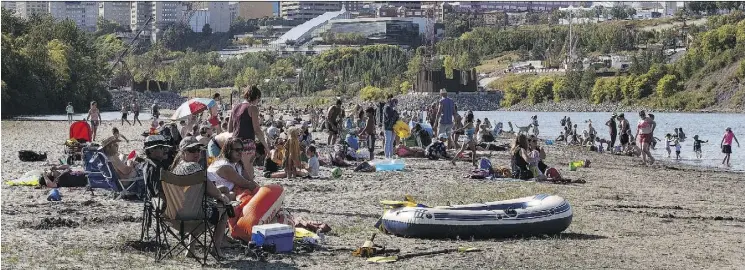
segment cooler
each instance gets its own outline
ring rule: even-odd
[[[252,227],[252,241],[258,246],[275,245],[277,253],[288,253],[293,250],[294,228],[291,226],[283,224],[267,224],[263,225],[257,225]]]

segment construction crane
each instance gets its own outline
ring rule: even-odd
[[[123,64],[123,69],[126,64],[122,60],[124,56],[128,53],[134,44],[145,30],[147,25],[149,25],[153,18],[154,17],[150,16],[147,21],[146,21],[138,28],[139,30],[137,34],[135,36],[120,54],[112,65],[105,74],[108,75],[105,77],[110,77],[113,71],[120,62]],[[108,85],[110,89],[111,84],[111,80],[109,80]]]
[[[436,33],[435,24],[436,20],[435,15],[435,7],[436,3],[432,3],[425,11],[425,15],[426,21],[424,41],[424,52],[421,59],[421,70],[425,70],[430,84],[433,80],[433,72],[436,68],[434,66],[436,54],[435,44],[436,42]],[[430,85],[428,85],[428,90],[432,90]]]

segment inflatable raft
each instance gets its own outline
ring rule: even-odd
[[[247,242],[251,240],[253,226],[272,222],[281,208],[284,200],[284,189],[280,186],[275,184],[272,184],[261,187],[253,194],[247,190],[238,194],[236,199],[241,203],[234,208],[235,216],[228,220],[232,238],[243,240]]]
[[[568,202],[562,197],[542,194],[532,197],[478,204],[461,205],[441,207],[424,207],[420,205],[416,207],[397,207],[386,211],[377,226],[384,232],[400,236],[423,238],[480,238],[507,237],[519,235],[531,235],[554,234],[564,231],[570,224],[572,220],[572,209]]]

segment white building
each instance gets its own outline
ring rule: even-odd
[[[45,1],[36,2],[24,1],[16,2],[16,13],[19,17],[27,19],[33,15],[38,14],[44,14],[49,12],[49,2]]]
[[[201,9],[194,10],[189,19],[189,25],[194,32],[202,32],[203,27],[208,23],[213,32],[228,32],[230,28],[231,18],[230,7],[227,2],[206,2]]]
[[[2,1],[0,3],[2,7],[3,8],[15,14],[15,13],[17,9],[17,2],[15,1]]]
[[[341,10],[342,6],[342,2],[323,2],[301,1],[280,1],[280,16],[285,19],[290,20],[296,20],[304,22],[320,16],[327,12],[335,12]]]
[[[104,19],[114,22],[124,27],[129,28],[131,23],[131,2],[100,2],[98,9],[98,15]]]
[[[130,27],[133,32],[140,30],[140,26],[144,24],[152,14],[152,2],[131,2],[130,13]],[[151,28],[142,33],[144,35],[149,37],[150,33]]]
[[[49,13],[55,18],[61,20],[69,19],[75,22],[78,27],[86,31],[90,31],[91,32],[96,30],[96,26],[98,15],[98,3],[93,1],[89,2],[83,1],[71,1],[67,2],[49,2]]]

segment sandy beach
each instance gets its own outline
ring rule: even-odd
[[[471,168],[470,162],[463,161],[454,166],[446,161],[431,161],[424,159],[406,159],[407,167],[404,172],[356,173],[346,169],[341,179],[319,180],[284,180],[257,178],[260,184],[279,183],[287,189],[285,206],[293,215],[328,223],[333,229],[326,237],[327,245],[337,247],[358,247],[376,230],[373,225],[382,213],[381,200],[400,200],[407,194],[428,205],[439,205],[503,200],[545,193],[562,196],[571,203],[574,213],[573,223],[565,232],[555,236],[478,240],[463,239],[427,240],[378,235],[375,242],[406,253],[464,246],[482,248],[481,252],[417,257],[386,265],[370,264],[346,251],[316,252],[308,254],[272,255],[267,262],[258,262],[242,254],[240,249],[227,249],[228,260],[209,268],[313,269],[377,269],[393,267],[405,269],[600,269],[745,269],[745,184],[745,174],[715,169],[660,162],[650,167],[641,166],[641,159],[595,153],[567,146],[547,146],[547,164],[559,168],[566,178],[586,180],[585,184],[560,184],[467,179],[463,177]],[[28,171],[48,167],[47,162],[21,162],[18,158],[18,150],[48,151],[50,163],[62,157],[68,130],[66,121],[2,121],[2,269],[190,269],[200,267],[195,261],[181,256],[155,264],[153,254],[131,242],[139,239],[142,203],[115,200],[106,192],[97,192],[94,197],[83,189],[62,188],[63,202],[47,202],[48,190],[29,187],[9,187],[4,181],[15,179]],[[135,149],[142,153],[142,133],[147,127],[121,127],[118,122],[106,121],[99,127],[99,139],[110,135],[112,127],[117,126],[131,142],[120,144],[122,154]],[[491,152],[491,161],[496,166],[510,166],[507,152]],[[591,167],[569,172],[567,162],[581,159],[592,160]],[[325,142],[325,135],[316,133],[315,140]]]

